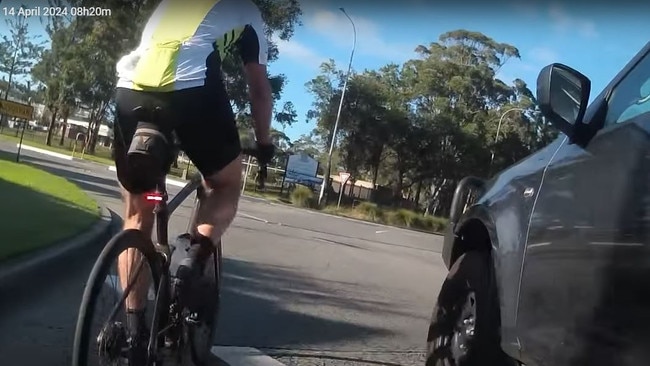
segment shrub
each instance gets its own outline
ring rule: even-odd
[[[322,212],[334,215],[338,215],[342,213],[342,210],[335,205],[329,205],[321,209]]]
[[[412,211],[404,209],[401,209],[397,211],[396,215],[398,219],[403,225],[407,227],[411,227],[413,223],[417,218],[418,214]]]
[[[404,226],[410,228],[418,216],[418,214],[412,211],[405,209],[400,209],[390,213],[387,217],[387,222],[391,225]]]
[[[301,185],[297,185],[295,189],[291,193],[291,202],[295,205],[301,207],[310,207],[313,201],[314,195],[313,191],[309,188]]]
[[[418,215],[413,222],[413,227],[424,230],[428,231],[437,232],[441,232],[445,230],[447,223],[447,219],[439,217],[431,216],[424,216]]]
[[[376,204],[369,202],[363,202],[354,208],[361,214],[366,218],[373,221],[380,221],[383,217],[383,212],[381,208]]]

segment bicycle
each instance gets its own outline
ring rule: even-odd
[[[221,240],[205,261],[204,277],[200,281],[206,280],[206,275],[211,274],[214,278],[207,278],[207,284],[214,293],[214,302],[207,305],[207,313],[212,314],[213,321],[204,321],[193,316],[184,305],[187,299],[182,299],[176,291],[175,280],[170,267],[175,250],[180,250],[168,242],[168,221],[170,216],[192,192],[197,192],[187,231],[192,232],[195,228],[196,217],[206,190],[201,183],[201,176],[198,172],[169,202],[164,178],[154,192],[145,195],[147,201],[153,201],[154,207],[156,241],[146,237],[138,230],[125,230],[114,236],[105,246],[96,261],[84,290],[76,326],[73,350],[73,366],[89,366],[89,347],[92,343],[91,334],[92,318],[95,314],[99,294],[105,284],[110,265],[117,260],[119,254],[128,249],[135,249],[141,252],[141,259],[134,271],[136,280],[145,262],[151,271],[151,283],[155,292],[151,324],[147,346],[147,366],[158,366],[170,359],[175,359],[180,364],[186,356],[189,347],[189,357],[194,365],[203,365],[208,355],[211,338],[219,309],[219,300],[222,265]],[[124,310],[124,301],[135,283],[135,279],[123,287],[120,301],[111,310],[107,324],[103,326],[96,340],[99,356],[104,356],[116,361],[128,351],[124,324],[114,320],[120,309]],[[243,149],[242,154],[257,156],[257,149]],[[262,176],[266,176],[266,165],[259,164]]]

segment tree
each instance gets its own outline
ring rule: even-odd
[[[339,123],[338,147],[347,169],[376,184],[392,186],[396,204],[404,197],[412,197],[415,204],[435,198],[438,207],[447,207],[457,180],[467,175],[487,175],[514,162],[549,142],[555,137],[536,109],[536,102],[532,93],[524,82],[518,79],[509,85],[497,77],[498,71],[511,58],[519,58],[519,51],[512,45],[500,43],[481,33],[465,30],[455,30],[441,35],[437,42],[415,48],[419,56],[400,65],[390,64],[375,70],[353,75],[350,80]],[[324,141],[329,142],[343,83],[343,72],[337,69],[333,60],[321,65],[320,73],[306,84],[306,88],[315,98],[307,117],[316,122],[315,134]],[[491,172],[490,161],[492,151],[495,157]],[[502,119],[498,141],[495,133]],[[511,108],[517,111],[502,114]]]
[[[29,34],[28,29],[27,17],[18,16],[5,20],[9,32],[9,36],[3,35],[0,44],[0,73],[7,74],[7,82],[4,96],[4,100],[8,99],[14,78],[23,76],[28,74],[34,62],[33,60],[39,56],[43,49],[42,43],[38,42],[39,36],[33,36]],[[6,117],[3,115],[1,126],[6,124]],[[21,8],[26,7],[22,4]]]
[[[296,122],[297,114],[294,106],[292,102],[289,101],[284,103],[282,110],[275,114],[275,120],[284,128],[291,125]]]
[[[75,58],[80,61],[78,65],[83,67],[75,84],[76,94],[81,104],[90,108],[89,129],[85,146],[90,152],[94,152],[98,137],[100,125],[106,121],[114,92],[116,80],[115,73],[115,66],[121,57],[135,47],[139,41],[140,34],[147,19],[153,10],[155,3],[151,1],[135,2],[126,2],[119,0],[77,0],[79,6],[100,6],[111,9],[111,16],[98,18],[78,17],[71,23],[82,36],[78,38],[74,48]]]
[[[55,130],[58,114],[62,108],[69,111],[70,109],[65,105],[74,101],[72,86],[76,81],[74,70],[71,70],[74,57],[73,53],[69,52],[68,45],[73,36],[72,27],[59,28],[56,32],[52,31],[50,35],[52,44],[52,48],[43,52],[40,61],[36,64],[32,70],[32,77],[43,85],[45,89],[44,98],[45,104],[51,112],[49,126],[45,143],[51,145],[52,137]]]
[[[297,154],[302,153],[318,159],[321,155],[322,148],[320,143],[317,139],[317,137],[312,134],[302,135],[296,140],[292,142],[291,151],[292,154]]]

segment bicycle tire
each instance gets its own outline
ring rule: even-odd
[[[143,255],[150,268],[154,288],[158,289],[161,273],[160,261],[150,239],[146,238],[139,230],[130,229],[121,232],[114,236],[106,245],[96,260],[85,287],[80,306],[74,337],[72,361],[72,366],[88,366],[88,351],[91,340],[90,332],[96,304],[100,291],[104,285],[104,279],[107,275],[113,262],[117,260],[120,253],[131,248],[139,250]]]
[[[215,302],[212,310],[214,318],[211,324],[211,328],[209,335],[210,341],[213,337],[213,333],[217,325],[220,306],[221,283],[222,263],[222,251],[221,240],[217,244],[215,249],[210,257],[213,265],[212,268],[206,268],[206,272],[210,271],[214,273],[214,278],[215,282],[213,283],[215,295]],[[210,352],[209,348],[206,353],[199,349],[196,341],[194,337],[194,332],[188,330],[187,334],[191,360],[196,366],[202,366],[206,365]]]

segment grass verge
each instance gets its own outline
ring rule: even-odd
[[[49,151],[66,155],[72,155],[72,148],[65,145],[59,146],[57,142],[56,146],[48,146],[43,142],[39,142],[34,140],[30,140],[24,139],[22,144],[37,148]],[[92,161],[98,163],[108,165],[114,165],[113,161],[107,156],[85,154],[83,157],[84,160]],[[20,142],[20,138],[9,134],[5,134],[3,130],[3,134],[0,137],[4,140],[16,143],[16,144]],[[81,158],[81,152],[76,150],[73,156],[75,158]],[[110,153],[107,153],[103,155],[110,154]]]
[[[347,207],[342,207],[338,208],[334,205],[328,206],[322,209],[322,211],[331,214],[382,224],[386,225],[418,230],[433,233],[441,233],[445,230],[448,220],[445,218],[422,214],[411,210],[382,208],[373,203],[364,202],[353,208]],[[374,207],[368,210],[368,206]]]
[[[0,151],[0,232],[2,236],[0,243],[0,261],[38,249],[72,237],[88,228],[99,218],[100,212],[96,201],[74,184],[65,179],[27,165],[13,162],[15,155]]]

